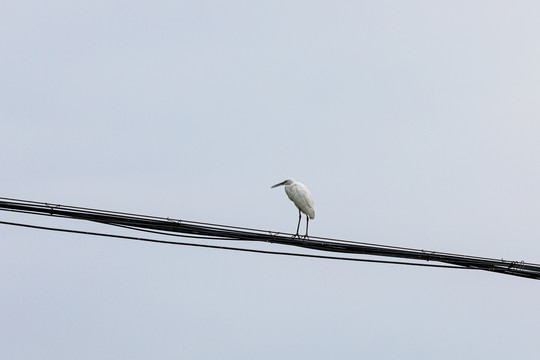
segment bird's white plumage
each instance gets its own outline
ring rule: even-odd
[[[314,219],[315,217],[314,202],[311,194],[307,187],[303,184],[293,180],[293,184],[287,184],[285,187],[285,191],[290,200],[294,203],[299,210],[310,217],[310,219]]]
[[[310,192],[304,184],[297,182],[292,179],[288,179],[271,187],[273,188],[284,185],[285,187],[285,191],[288,197],[295,205],[299,210],[299,219],[295,237],[296,236],[300,237],[298,234],[300,223],[301,217],[301,213],[306,214],[306,234],[304,238],[308,238],[308,230],[309,218],[314,219],[315,217],[314,203],[313,198]]]

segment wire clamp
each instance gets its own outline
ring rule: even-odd
[[[275,236],[277,236],[281,233],[279,232],[272,233],[272,231],[268,230],[270,231],[268,231],[272,238],[272,240],[267,240],[267,242],[274,243],[276,239],[275,240]]]
[[[422,248],[421,252],[426,255],[424,259],[425,260],[429,262],[430,260],[430,256],[434,254],[436,252],[434,251],[427,251],[423,249]]]
[[[53,215],[53,210],[56,208],[58,208],[62,205],[58,204],[53,204],[45,203],[45,204],[50,210],[50,215]]]

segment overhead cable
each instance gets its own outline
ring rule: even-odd
[[[482,270],[535,279],[540,279],[540,265],[531,263],[456,254],[397,247],[392,246],[315,237],[305,238],[292,237],[276,232],[251,229],[158,217],[60,205],[54,205],[32,201],[0,198],[0,210],[83,220],[129,228],[135,230],[141,230],[155,232],[163,234],[202,239],[256,241],[286,245],[313,250],[345,254],[365,255],[407,259],[417,261],[434,261],[464,268]]]

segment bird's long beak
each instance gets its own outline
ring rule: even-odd
[[[286,180],[282,182],[274,185],[270,187],[273,188],[280,186],[285,185],[286,181]]]

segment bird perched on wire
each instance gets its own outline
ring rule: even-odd
[[[288,179],[280,183],[274,185],[270,188],[273,188],[284,185],[286,194],[299,210],[299,217],[298,224],[295,237],[299,237],[299,228],[301,220],[301,213],[306,214],[306,233],[304,238],[308,238],[308,230],[309,218],[314,219],[315,217],[314,203],[313,198],[309,190],[303,183],[297,182],[292,179]]]

